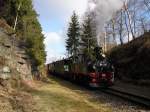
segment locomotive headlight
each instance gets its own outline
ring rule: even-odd
[[[106,77],[106,74],[102,74],[102,77]]]
[[[93,65],[93,69],[96,69],[95,65]]]

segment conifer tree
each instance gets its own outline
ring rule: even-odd
[[[84,21],[83,25],[82,26],[81,41],[81,47],[82,55],[83,53],[85,57],[89,59],[90,57],[90,59],[93,58],[94,50],[94,49],[97,45],[97,43],[95,35],[92,28],[92,21],[90,17],[88,15],[87,17]]]
[[[45,61],[46,59],[45,46],[43,42],[44,40],[44,36],[42,33],[41,25],[40,24],[37,18],[38,15],[37,14],[33,8],[32,1],[33,0],[1,0],[0,3],[3,3],[0,8],[0,18],[4,18],[11,27],[15,27],[16,34],[17,34],[19,38],[20,36],[19,41],[24,43],[24,48],[25,46],[26,51],[30,58],[32,62],[32,66],[33,70],[40,70],[43,66],[44,68]]]
[[[75,58],[77,57],[79,50],[79,41],[80,31],[80,27],[77,14],[74,12],[73,13],[73,14],[71,18],[71,22],[69,24],[68,32],[67,33],[68,39],[66,41],[66,48],[68,52],[72,57],[73,55],[73,61],[77,60]]]

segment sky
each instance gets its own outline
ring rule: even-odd
[[[46,47],[47,55],[47,63],[61,59],[66,56],[65,40],[67,37],[66,35],[69,22],[70,22],[70,18],[72,15],[74,10],[76,12],[79,17],[79,21],[82,22],[83,16],[86,11],[94,11],[96,15],[95,19],[97,26],[97,37],[102,32],[105,22],[109,20],[113,15],[115,12],[121,8],[123,4],[122,3],[123,0],[41,0],[33,0],[33,4],[36,11],[39,15],[38,18],[40,23],[42,27],[42,31],[45,36],[45,40],[44,42]]]
[[[66,52],[65,45],[66,33],[65,35],[66,31],[68,24],[68,23],[73,12],[74,10],[80,17],[86,11],[87,7],[87,1],[89,0],[41,0],[33,0],[33,4],[35,9],[39,15],[39,17],[38,18],[43,30],[43,34],[45,35],[45,40],[44,42],[46,47],[47,57],[47,63],[57,60],[65,56]]]

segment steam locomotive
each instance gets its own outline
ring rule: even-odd
[[[98,56],[96,60],[93,60],[83,61],[73,62],[71,58],[65,59],[51,63],[47,65],[48,73],[59,77],[66,78],[64,79],[72,81],[86,85],[90,87],[108,87],[113,85],[114,81],[114,68],[110,62],[103,56],[101,55],[99,59]]]

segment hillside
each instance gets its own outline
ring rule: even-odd
[[[11,28],[5,22],[0,20],[0,74],[0,78],[5,78],[14,77],[12,76],[15,75],[15,79],[18,74],[22,79],[26,80],[27,79],[32,80],[31,69],[31,65],[29,57],[27,56],[24,48],[21,48],[19,41],[17,41],[17,37]],[[10,74],[14,74],[12,75]]]
[[[150,46],[150,32],[148,32],[141,36],[142,37],[137,38],[129,43],[122,45],[116,47],[111,50],[108,54],[109,59],[113,62],[116,69],[116,77],[120,78],[121,79],[131,79],[135,81],[139,79],[144,80],[150,80]]]
[[[31,112],[34,110],[35,110],[33,106],[34,104],[33,99],[31,95],[25,92],[19,90],[24,86],[22,85],[28,84],[28,82],[32,81],[31,66],[30,60],[26,54],[25,51],[25,49],[20,47],[19,41],[16,40],[17,37],[10,26],[6,24],[7,23],[3,20],[0,20],[0,111],[5,112],[22,112],[26,111],[27,112]]]
[[[46,58],[46,55],[44,41],[44,36],[42,33],[42,29],[40,24],[37,18],[38,16],[38,15],[34,9],[32,4],[32,0],[0,0],[0,19],[3,19],[9,25],[5,25],[5,30],[10,26],[13,31],[15,32],[16,38],[14,38],[20,40],[20,47],[24,47],[26,49],[24,49],[31,61],[32,65],[31,66],[33,75],[38,73],[40,75],[44,74],[44,66]],[[11,31],[9,34],[10,34],[11,37]]]

